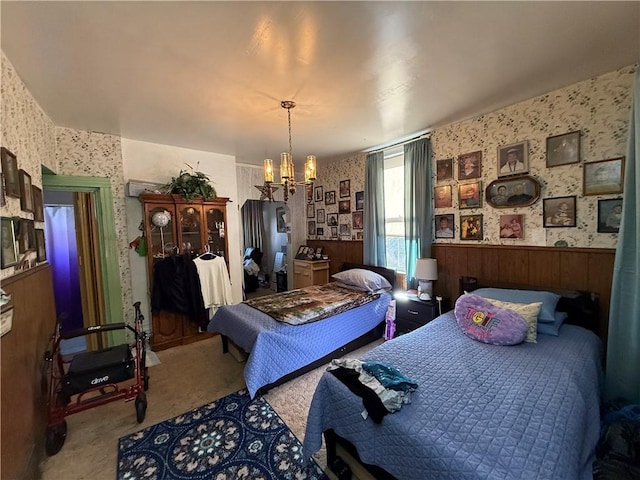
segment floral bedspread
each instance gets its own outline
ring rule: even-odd
[[[268,315],[277,321],[293,325],[300,325],[320,320],[368,303],[378,298],[379,294],[355,291],[338,286],[334,283],[329,283],[325,285],[315,285],[289,291],[248,300],[244,303]]]

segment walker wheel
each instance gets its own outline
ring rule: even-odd
[[[143,392],[136,397],[135,404],[137,420],[138,423],[143,423],[145,416],[147,407],[147,403],[146,394]]]
[[[46,453],[50,456],[57,454],[61,449],[64,444],[66,438],[67,430],[67,425],[66,420],[63,420],[62,423],[46,427],[46,440],[45,445]]]
[[[149,382],[148,367],[146,367],[144,368],[143,379],[143,387],[144,391],[147,391],[149,387]]]

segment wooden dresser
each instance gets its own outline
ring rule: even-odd
[[[300,288],[312,285],[323,285],[329,282],[329,260],[324,260],[312,261],[293,259],[294,281],[294,288]]]

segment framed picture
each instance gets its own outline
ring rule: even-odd
[[[581,131],[575,131],[546,138],[546,167],[552,167],[576,163],[580,163],[580,139]]]
[[[341,237],[350,237],[351,235],[351,230],[349,224],[340,224],[339,227],[339,233]]]
[[[357,231],[356,234],[356,240],[363,240],[363,231]]]
[[[33,220],[21,218],[19,221],[20,226],[19,229],[18,241],[19,249],[19,253],[25,253],[23,252],[31,251],[36,249],[35,228]]]
[[[435,238],[454,238],[454,214],[444,214],[440,215],[435,215]]]
[[[434,187],[434,199],[435,208],[441,208],[452,207],[452,189],[451,185],[443,185]]]
[[[316,230],[316,235],[319,236],[324,236],[324,228],[322,227],[317,227]]]
[[[620,224],[621,222],[622,206],[623,198],[616,198],[614,199],[608,199],[598,200],[598,221],[597,232],[602,233],[619,233]]]
[[[276,214],[277,232],[280,233],[286,233],[286,226],[285,215],[286,211],[284,207],[277,207],[276,210]]]
[[[460,240],[483,240],[483,214],[478,215],[472,215],[460,216]]]
[[[339,203],[339,209],[338,213],[344,214],[347,213],[351,213],[350,202],[350,200],[340,200]]]
[[[355,210],[364,210],[364,191],[360,191],[355,193],[356,202],[356,206]]]
[[[323,252],[324,248],[325,247],[320,246],[318,247],[317,247],[315,251],[316,257],[321,256]]]
[[[338,227],[336,226],[331,226],[331,238],[338,238]]]
[[[304,259],[307,257],[307,253],[309,249],[309,247],[305,245],[300,245],[295,257],[297,259]]]
[[[325,209],[317,209],[316,212],[316,219],[317,223],[325,223]]]
[[[332,205],[336,203],[336,191],[327,191],[329,192],[325,192],[325,204],[328,205]]]
[[[513,214],[511,215],[501,215],[499,221],[500,222],[499,226],[500,230],[499,235],[501,239],[524,239],[524,215],[518,214]]]
[[[316,222],[314,221],[308,221],[308,235],[312,236],[316,234]]]
[[[518,207],[531,205],[539,199],[541,188],[540,184],[533,176],[526,175],[499,179],[492,181],[487,187],[485,193],[485,199],[490,206],[497,208]]]
[[[321,186],[316,186],[314,190],[314,198],[315,202],[321,202],[323,199],[323,187]]]
[[[312,203],[308,204],[307,205],[307,215],[306,213],[307,218],[315,218],[315,205]]]
[[[481,185],[481,181],[477,181],[472,183],[460,184],[458,188],[459,198],[459,208],[462,209],[474,208],[478,208],[482,206]]]
[[[477,152],[468,153],[458,157],[458,180],[464,180],[476,178],[481,178],[482,151],[475,151]]]
[[[497,165],[498,177],[527,173],[529,169],[528,150],[527,140],[519,143],[498,147],[498,163]]]
[[[310,184],[309,184],[305,185],[306,200],[307,204],[312,203],[313,201],[313,186]]]
[[[340,198],[349,197],[350,197],[350,180],[341,180],[339,184]]]
[[[20,198],[21,210],[29,212],[33,212],[33,200],[32,191],[31,176],[24,170],[20,169],[18,172],[19,181],[20,185]]]
[[[4,206],[6,205],[5,186],[5,178],[4,173],[0,172],[0,206]]]
[[[1,239],[2,246],[0,260],[0,265],[2,269],[17,265],[18,253],[16,249],[16,238],[13,219],[8,217],[0,217]]]
[[[565,197],[559,197],[543,199],[543,226],[547,228],[556,227],[576,227],[576,196],[567,196]]]
[[[33,208],[34,218],[35,221],[44,221],[44,217],[43,196],[42,191],[39,187],[33,186],[32,187]]]
[[[356,211],[352,213],[352,228],[355,229],[363,229],[363,212],[361,211]]]
[[[625,156],[610,159],[587,163],[584,164],[584,172],[583,195],[597,195],[619,193],[623,193],[624,169]]]
[[[437,182],[453,179],[453,158],[448,158],[450,159],[436,160],[436,174]]]
[[[16,156],[4,147],[0,147],[0,152],[2,172],[5,177],[5,192],[6,196],[17,198],[21,198],[20,189],[20,183],[18,175],[17,159]]]
[[[328,226],[338,226],[338,214],[336,213],[331,213],[333,214],[328,214],[326,215],[327,221]]]
[[[35,229],[35,233],[36,249],[37,254],[36,258],[37,262],[42,262],[46,261],[45,233],[43,229]]]

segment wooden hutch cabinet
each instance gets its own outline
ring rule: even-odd
[[[139,197],[144,209],[144,226],[147,243],[147,273],[149,288],[149,299],[153,290],[154,264],[171,255],[189,253],[196,255],[208,251],[224,257],[228,267],[228,256],[226,206],[228,198],[217,197],[206,201],[200,197],[188,200],[179,195],[142,193]],[[154,350],[161,350],[175,346],[191,343],[212,336],[208,333],[199,332],[198,326],[182,313],[163,311],[152,312],[152,326],[151,345]]]

